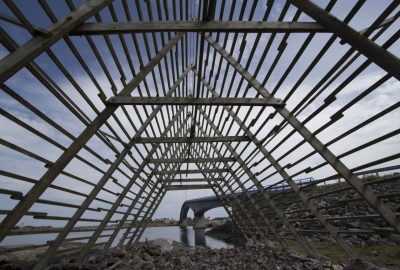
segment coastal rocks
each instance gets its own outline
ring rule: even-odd
[[[363,261],[359,259],[354,259],[356,260],[352,260],[348,265],[343,268],[343,270],[388,270],[388,269],[383,267],[379,267],[370,263],[366,262]]]
[[[342,266],[333,264],[328,261],[315,259],[292,252],[274,249],[269,247],[274,244],[256,243],[248,243],[248,245],[227,249],[211,249],[202,247],[198,248],[187,247],[172,241],[163,239],[157,239],[157,241],[149,241],[146,243],[139,243],[129,247],[119,250],[114,250],[82,265],[77,269],[177,269],[253,269],[279,269],[283,270],[302,269],[329,270],[341,270]],[[59,264],[49,269],[71,269],[72,264]]]
[[[3,255],[0,255],[0,270],[7,269],[22,269],[20,270],[30,269],[36,262],[39,255],[44,250],[43,249],[39,249],[25,250],[12,253],[7,253]]]
[[[381,218],[373,208],[362,199],[360,195],[345,182],[315,186],[304,191],[325,218],[340,231],[347,232],[341,235],[350,245],[360,248],[375,245],[400,245],[400,234],[396,234],[394,230]],[[297,230],[304,231],[307,237],[313,241],[332,244],[336,241],[318,232],[327,230],[324,227],[312,213],[303,205],[295,194],[286,191],[274,194],[275,200],[283,212],[287,213],[286,217],[290,220]],[[379,196],[383,196],[391,195],[387,198],[383,198],[383,202],[394,212],[399,214],[400,208],[400,196],[392,196],[391,194],[400,194],[400,181],[382,181],[378,178],[371,176],[362,179],[368,186],[372,190]],[[284,226],[281,220],[275,218],[272,210],[265,204],[265,213],[269,215],[276,227]],[[291,236],[289,231],[285,230],[278,233],[283,237]],[[263,223],[261,219],[256,222]],[[258,201],[263,202],[262,197]]]
[[[19,269],[18,267],[13,265],[11,261],[5,258],[0,258],[0,270],[6,270],[11,269],[9,270]]]
[[[160,239],[157,239],[147,242],[149,246],[156,246],[160,247],[160,251],[163,252],[172,251],[174,247],[173,248],[173,243],[174,241],[166,239],[158,238]]]
[[[227,243],[235,245],[242,245],[246,240],[237,228],[231,221],[228,221],[223,224],[215,227],[210,230],[206,231],[205,234],[206,235],[220,239],[221,239]]]
[[[388,238],[388,240],[394,243],[399,244],[400,244],[400,235],[398,234],[391,234]]]

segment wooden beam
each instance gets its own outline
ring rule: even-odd
[[[266,98],[217,98],[213,97],[209,98],[179,97],[141,97],[121,96],[113,97],[108,100],[106,104],[119,105],[207,105],[211,106],[215,105],[238,106],[284,106],[284,103],[280,99],[273,100]]]
[[[31,32],[37,33],[46,36],[51,36],[51,33],[44,29],[33,25],[28,26],[29,27],[33,28],[31,29],[27,29],[27,26],[28,25],[25,25],[21,22],[15,18],[11,16],[5,15],[7,14],[0,13],[0,20],[5,21],[7,22],[18,26],[24,28]]]
[[[69,34],[72,35],[92,35],[115,34],[134,33],[157,32],[173,32],[177,31],[182,32],[235,32],[260,33],[278,33],[324,32],[328,32],[316,22],[279,22],[261,21],[257,22],[253,21],[147,21],[145,22],[116,22],[94,23],[86,23],[82,24]]]
[[[196,163],[215,162],[235,162],[235,160],[236,159],[227,157],[228,158],[185,158],[165,159],[153,159],[148,162],[150,163]]]
[[[29,63],[37,56],[48,48],[83,22],[98,12],[103,8],[112,3],[112,0],[90,0],[50,27],[46,36],[42,35],[37,35],[13,52],[4,57],[0,62],[0,83],[4,82],[19,70]]]
[[[334,239],[342,246],[345,251],[351,258],[355,258],[355,254],[348,244],[344,241],[340,235],[338,235],[336,227],[330,224],[327,220],[321,213],[316,205],[309,198],[304,191],[303,192],[294,180],[293,180],[285,170],[271,154],[263,145],[254,135],[246,125],[230,107],[224,106],[224,108],[244,132],[251,138],[253,143],[258,147],[260,151],[281,176],[284,178],[287,183],[291,188],[308,208],[317,218],[322,225],[329,231]],[[201,79],[203,83],[212,94],[216,96],[220,96],[211,86],[205,79]],[[195,70],[195,74],[199,73]]]
[[[214,173],[229,172],[229,170],[225,169],[210,169],[202,170],[191,169],[187,170],[170,170],[154,171],[154,174],[160,175],[175,174],[189,174],[206,173]]]
[[[2,221],[0,225],[0,242],[5,238],[7,234],[18,222],[42,194],[52,183],[60,173],[83,147],[86,143],[117,109],[118,108],[110,107],[106,107],[82,132],[69,146],[51,166],[47,171],[40,179],[14,208],[12,214],[7,215]],[[183,33],[177,33],[149,62],[119,93],[119,95],[128,95],[132,92],[161,60],[175,45],[183,35]]]
[[[114,202],[113,205],[108,211],[94,233],[93,234],[80,253],[77,259],[77,263],[82,264],[83,259],[84,259],[103,231],[113,216],[131,188],[135,183],[137,178],[144,170],[148,162],[157,150],[160,145],[154,144],[143,161],[135,173],[124,187],[117,198]],[[141,187],[134,200],[130,205],[115,229],[112,236],[107,243],[103,249],[103,253],[107,251],[111,244],[115,238],[119,231],[125,223],[128,217],[139,200],[142,194],[145,190],[150,181],[146,181]],[[180,117],[176,117],[174,121],[170,121],[161,136],[167,136],[168,133],[174,125],[176,120]],[[180,132],[184,125],[183,125],[175,132]],[[167,147],[165,153],[168,153],[170,147]],[[174,115],[177,116],[182,112],[180,111]]]
[[[245,142],[250,140],[251,139],[246,136],[224,136],[220,137],[192,137],[194,138],[186,137],[163,137],[165,138],[160,137],[138,138],[134,138],[132,142],[138,144],[141,143],[187,143],[208,142]]]
[[[188,178],[186,179],[174,179],[164,182],[172,183],[176,183],[185,182],[189,183],[190,182],[208,182],[208,181],[212,182],[219,181],[223,181],[222,179],[216,178],[212,179],[200,178]]]
[[[315,4],[308,0],[291,0],[289,1],[306,14],[322,25],[324,27],[336,35],[351,46],[357,50],[398,80],[400,80],[400,59],[388,51],[355,30],[348,25]]]
[[[290,222],[281,209],[276,206],[276,202],[270,197],[269,193],[265,191],[265,189],[255,175],[232,146],[226,142],[225,144],[226,148],[230,151],[232,156],[234,156],[237,161],[241,167],[250,178],[255,186],[256,186],[259,192],[268,204],[271,209],[275,212],[285,226],[292,233],[293,237],[297,239],[299,243],[310,256],[318,257],[318,256],[311,246],[307,243],[303,237],[299,235],[296,229]],[[214,131],[217,134],[221,136],[222,134],[203,109],[199,107],[199,111]],[[273,227],[268,220],[265,220],[268,225],[271,226],[271,230],[275,231]]]
[[[361,195],[368,203],[373,208],[398,232],[400,232],[400,223],[392,210],[383,202],[379,199],[373,190],[365,186],[363,182],[354,174],[347,167],[340,159],[336,156],[315,136],[312,133],[304,124],[285,107],[279,107],[275,109],[316,151]],[[248,81],[250,85],[258,91],[263,97],[274,98],[255,77],[242,67],[238,61],[231,55],[217,42],[208,34],[206,38],[212,47],[220,53],[222,57],[226,59],[235,69],[239,73]]]
[[[211,186],[207,184],[208,185],[171,185],[166,189],[170,191],[182,190],[186,190],[201,189],[208,189],[212,188]]]

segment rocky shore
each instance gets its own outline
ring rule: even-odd
[[[311,186],[304,190],[309,198],[314,204],[322,215],[341,232],[342,237],[352,246],[358,248],[363,248],[378,245],[400,245],[400,235],[388,224],[384,220],[354,189],[349,186],[347,182],[342,182],[339,183],[321,184],[317,186]],[[276,192],[271,195],[280,209],[286,213],[286,216],[299,231],[309,240],[313,242],[321,242],[333,244],[335,241],[329,235],[313,213],[308,210],[294,192],[288,189],[284,191]],[[381,177],[370,176],[361,178],[365,185],[375,192],[381,199],[396,215],[400,215],[400,174],[394,174]],[[282,228],[279,232],[280,236],[286,238],[291,238],[292,236],[280,219],[261,196],[256,194],[254,198],[259,204],[260,208],[264,210],[265,215],[276,228]],[[262,218],[255,215],[255,222],[261,226],[267,228],[267,226]],[[248,200],[243,198],[245,206],[248,205]],[[250,205],[248,211],[252,211]]]
[[[208,269],[310,269],[361,270],[384,269],[365,262],[366,261],[392,269],[400,269],[400,235],[396,233],[382,221],[366,203],[356,198],[360,197],[344,183],[315,187],[308,195],[325,194],[312,199],[323,215],[333,219],[332,223],[340,230],[352,232],[343,236],[356,252],[364,261],[359,260],[350,262],[342,250],[331,238],[324,234],[309,234],[305,235],[306,240],[327,259],[323,260],[318,260],[304,256],[301,249],[296,242],[288,239],[287,244],[290,251],[283,251],[270,242],[246,242],[229,222],[221,226],[216,227],[205,234],[235,245],[233,249],[212,249],[201,247],[192,248],[170,240],[160,239],[139,244],[121,249],[114,249],[106,254],[100,254],[101,246],[95,249],[84,264],[79,264],[75,261],[82,244],[76,243],[66,243],[58,258],[55,258],[49,269]],[[14,247],[13,251],[0,249],[0,270],[7,269],[31,269],[46,248],[38,246],[29,250],[18,251],[19,247]],[[310,211],[305,210],[300,202],[289,200],[289,204],[281,204],[282,211],[292,211],[287,215],[289,219],[296,221],[295,226],[300,230],[318,231],[322,228]],[[378,195],[383,196],[383,201],[396,213],[400,213],[400,186],[398,181],[381,182],[376,179],[365,179],[366,182],[371,181],[370,186]],[[362,230],[373,233],[357,234],[353,232]],[[282,237],[288,236],[288,232],[280,232]],[[368,215],[362,219],[352,218],[362,216]],[[333,189],[341,192],[332,193]],[[68,252],[74,248],[75,252]],[[291,195],[285,193],[281,196]]]
[[[104,255],[92,255],[85,264],[79,265],[75,263],[73,258],[58,264],[52,265],[49,269],[55,270],[62,269],[167,269],[273,269],[277,270],[284,269],[315,269],[328,270],[353,269],[351,268],[344,268],[340,265],[335,265],[327,261],[322,261],[314,259],[288,251],[280,251],[271,247],[271,244],[253,243],[247,243],[245,246],[228,249],[212,249],[201,247],[191,248],[174,241],[163,239],[158,239],[144,243],[140,243],[133,246],[122,249],[115,249]]]
[[[272,243],[268,241],[263,243],[250,241],[240,246],[228,249],[212,249],[199,246],[195,248],[187,246],[179,242],[165,239],[159,239],[143,243],[139,243],[129,247],[121,248],[114,248],[105,254],[100,253],[101,248],[93,251],[86,261],[82,264],[75,262],[79,252],[67,254],[55,259],[52,265],[47,268],[49,270],[63,270],[82,269],[86,270],[105,269],[109,270],[116,269],[124,270],[131,269],[228,269],[263,269],[286,270],[294,269],[298,270],[302,269],[329,270],[362,270],[387,269],[378,267],[372,264],[359,260],[343,263],[334,262],[327,258],[321,259],[316,259],[308,257],[292,251],[282,250]],[[22,259],[14,260],[10,257],[2,257],[0,260],[0,270],[4,270],[31,269],[35,262],[31,261],[27,264],[23,264]],[[40,257],[36,255],[36,259]]]
[[[343,238],[352,246],[361,248],[378,244],[391,245],[400,245],[400,235],[395,232],[364,200],[357,200],[361,197],[352,189],[347,189],[348,184],[343,182],[342,183],[316,187],[307,195],[312,196],[321,194],[325,194],[312,200],[323,215],[330,219],[329,221],[339,230],[349,232],[349,234],[342,234]],[[382,196],[382,200],[394,213],[398,214],[400,210],[400,181],[395,181],[385,182],[378,178],[370,176],[362,179],[378,196]],[[316,231],[324,229],[313,214],[309,211],[295,212],[304,208],[301,202],[288,204],[283,210],[294,213],[286,215],[289,219],[296,220],[295,226],[300,230],[305,230]],[[328,235],[316,234],[312,234],[307,236],[313,241],[328,242],[333,243],[333,240]],[[330,193],[335,190],[340,192]]]
[[[246,240],[245,239],[240,233],[235,226],[234,227],[231,221],[228,221],[223,224],[222,225],[213,227],[212,229],[205,232],[206,235],[222,240],[227,243],[230,244],[237,246],[241,246],[241,245],[245,244]]]

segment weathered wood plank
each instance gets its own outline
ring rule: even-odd
[[[206,105],[211,106],[215,105],[238,106],[284,106],[284,104],[281,100],[277,99],[272,100],[268,98],[217,98],[213,97],[209,98],[179,97],[141,97],[121,96],[110,98],[107,102],[108,104],[117,105]]]
[[[145,22],[116,22],[94,23],[84,23],[69,34],[72,35],[92,35],[115,34],[133,33],[154,32],[172,32],[176,31],[183,32],[237,32],[260,33],[284,33],[289,32],[293,33],[306,32],[328,32],[316,22],[276,22],[262,21],[258,22],[250,21],[147,21]]]

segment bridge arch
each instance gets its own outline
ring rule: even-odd
[[[187,215],[189,210],[192,209],[194,213],[194,222],[193,229],[202,229],[206,227],[205,219],[204,217],[204,213],[214,208],[222,207],[221,202],[214,196],[210,196],[212,197],[208,197],[190,200],[184,202],[181,208],[179,223],[181,227],[187,227]]]

